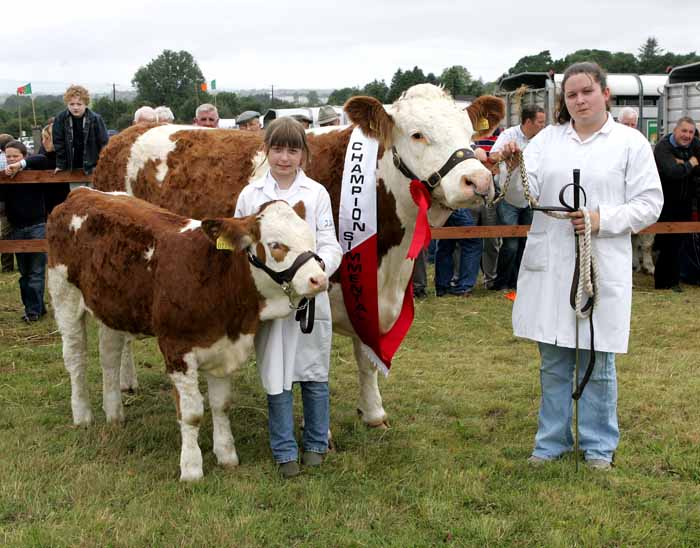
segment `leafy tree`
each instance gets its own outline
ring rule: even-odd
[[[509,69],[507,73],[510,75],[525,72],[548,72],[553,66],[554,62],[551,57],[551,54],[549,50],[545,50],[535,55],[525,56],[518,60],[514,66]]]
[[[387,103],[387,97],[389,92],[389,88],[383,80],[380,81],[375,79],[371,82],[365,85],[362,90],[362,94],[367,96],[374,97],[382,103]]]
[[[470,94],[472,81],[472,77],[468,70],[463,66],[457,65],[444,69],[439,79],[440,84],[454,97]]]
[[[332,105],[343,105],[350,97],[360,95],[362,94],[358,88],[354,87],[347,87],[339,89],[333,91],[328,97],[327,104]]]
[[[427,77],[419,67],[415,66],[412,70],[406,71],[399,69],[394,73],[387,98],[387,102],[391,103],[398,99],[402,93],[414,85],[422,83],[440,84],[438,78],[432,73],[428,73]]]
[[[307,94],[307,105],[310,106],[318,106],[322,104],[317,92],[314,90],[310,90]]]
[[[128,120],[127,127],[131,122],[135,109],[134,105],[125,101],[119,100],[113,102],[112,98],[108,96],[102,96],[92,102],[91,109],[95,112],[99,113],[103,118],[108,128],[115,129],[122,129],[127,126],[120,127],[119,122],[120,118],[124,115],[128,115]]]
[[[645,42],[638,50],[639,62],[643,65],[646,63],[652,63],[654,59],[658,57],[662,54],[663,50],[659,47],[658,42],[656,38],[650,35]]]
[[[137,89],[139,102],[154,105],[167,105],[172,109],[176,117],[181,120],[190,120],[194,117],[193,103],[199,104],[212,101],[209,94],[200,92],[200,87],[205,81],[201,70],[191,54],[186,51],[180,51],[164,50],[159,56],[138,70],[132,79],[132,83]]]
[[[233,118],[241,112],[240,105],[240,98],[236,93],[230,92],[219,92],[216,96],[216,103],[217,109],[221,118]]]
[[[598,63],[604,69],[608,72],[614,73],[618,72],[627,73],[636,73],[639,67],[633,55],[621,52],[615,53],[606,50],[588,49],[581,49],[567,55],[563,58],[558,60],[554,63],[554,69],[559,72],[563,72],[570,64],[585,61],[590,61]]]

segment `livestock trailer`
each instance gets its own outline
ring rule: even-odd
[[[700,62],[677,67],[670,71],[667,82],[664,87],[662,99],[659,104],[659,119],[661,127],[660,135],[671,132],[677,121],[681,116],[690,116],[696,123],[700,123]]]

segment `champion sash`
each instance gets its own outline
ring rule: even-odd
[[[412,283],[408,283],[399,317],[389,332],[381,334],[379,325],[377,276],[379,268],[377,250],[377,219],[376,170],[378,142],[364,135],[360,128],[354,128],[346,153],[343,173],[339,217],[339,237],[344,253],[339,270],[344,301],[349,318],[361,342],[364,353],[378,369],[387,375],[394,355],[411,325],[414,313],[412,291]]]

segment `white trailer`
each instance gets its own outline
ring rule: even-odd
[[[658,138],[657,122],[658,116],[658,102],[669,76],[664,75],[608,74],[607,84],[611,91],[611,113],[617,119],[621,109],[628,106],[635,108],[640,113],[638,127],[646,136],[654,144]],[[539,105],[545,110],[547,124],[554,123],[558,96],[561,91],[561,84],[564,74],[527,72],[504,77],[499,82],[497,94],[506,101],[506,116],[502,125],[509,126],[520,124],[520,105],[532,103]],[[520,86],[528,86],[524,93]]]
[[[678,119],[684,116],[690,116],[696,123],[700,123],[700,62],[674,68],[669,74],[668,81],[664,87],[663,99],[659,106],[659,118],[662,124],[663,134],[672,131]]]

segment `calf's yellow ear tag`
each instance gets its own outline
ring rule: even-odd
[[[489,128],[489,124],[488,119],[484,118],[479,118],[478,122],[477,123],[477,131],[481,131],[488,130]]]
[[[216,249],[219,250],[230,250],[232,251],[236,249],[235,247],[229,240],[222,236],[219,236],[216,241]]]

